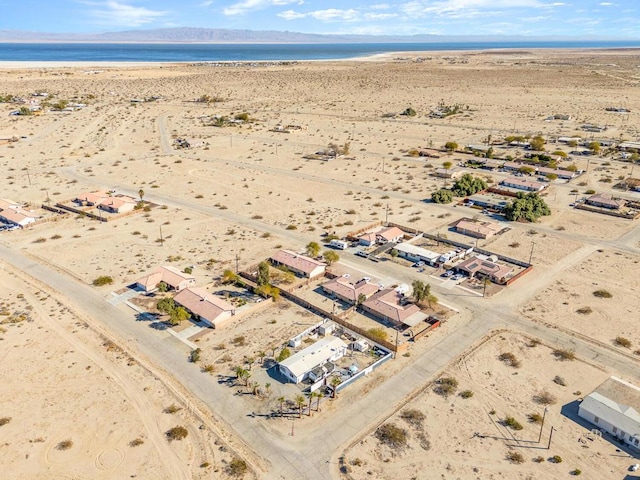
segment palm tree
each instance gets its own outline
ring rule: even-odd
[[[265,392],[267,396],[269,396],[271,392],[271,383],[267,382],[264,386],[265,388]]]
[[[252,366],[255,362],[255,358],[253,357],[247,357],[245,361],[249,366],[249,370],[251,370]]]
[[[312,415],[311,414],[311,410],[312,402],[316,395],[316,392],[311,392],[309,395],[308,400],[309,398],[308,412],[308,416]]]
[[[337,386],[339,386],[342,382],[339,376],[334,376],[331,381],[330,383],[333,388],[332,394],[332,398],[336,398],[337,396]]]
[[[236,376],[236,379],[240,380],[240,379],[244,377],[244,372],[246,371],[243,367],[239,366],[237,367],[235,367],[234,372]]]
[[[259,351],[257,355],[259,357],[261,365],[264,361],[265,356],[266,358],[266,352],[262,351]]]
[[[277,398],[278,403],[279,401],[280,407],[280,416],[283,416],[283,409],[285,401],[286,400],[284,396],[281,396]]]
[[[298,418],[301,418],[302,410],[303,406],[305,405],[306,401],[305,397],[302,395],[298,394],[297,396],[296,394],[295,400],[294,400],[299,410],[299,413]]]
[[[316,392],[316,396],[317,402],[316,407],[316,411],[320,412],[319,408],[320,402],[324,395],[322,392]]]
[[[144,190],[142,189],[140,189],[138,193],[141,203],[143,200],[144,194]]]

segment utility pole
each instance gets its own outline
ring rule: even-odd
[[[538,443],[540,443],[541,439],[542,432],[545,420],[546,414],[549,408],[545,407],[543,413],[543,415],[540,429],[539,434]]]
[[[232,138],[233,140],[232,134],[230,134],[230,148],[233,148],[233,143]]]
[[[50,206],[50,198],[48,192],[48,190],[46,190],[47,198],[47,206],[51,207]]]
[[[236,253],[235,257],[236,269],[236,273],[239,273],[239,257]]]
[[[554,431],[554,427],[552,425],[550,432],[550,434],[548,442],[547,450],[549,450],[551,445],[552,437]]]
[[[28,180],[29,185],[31,185],[30,174],[28,168],[25,168],[27,174]]]
[[[162,247],[163,245],[163,238],[162,229],[162,225],[159,226],[160,230],[160,241]]]
[[[387,202],[386,206],[385,219],[385,224],[389,223],[388,222],[388,218],[389,206]]]

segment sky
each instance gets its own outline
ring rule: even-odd
[[[82,33],[178,27],[194,27],[284,31],[331,34],[403,35],[420,34],[459,35],[556,35],[579,36],[592,35],[640,39],[640,0],[568,0],[564,1],[542,0],[400,0],[396,1],[366,0],[0,0],[0,30],[18,30],[63,33]]]

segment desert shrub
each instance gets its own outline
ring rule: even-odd
[[[113,281],[112,277],[108,276],[100,276],[95,279],[94,279],[92,283],[95,286],[99,286],[110,285],[114,282]]]
[[[575,469],[569,473],[574,476],[578,476],[582,474],[580,473],[582,473],[580,469]]]
[[[168,440],[171,441],[177,440],[181,440],[187,437],[188,433],[188,431],[185,427],[181,426],[175,426],[167,431],[166,434]]]
[[[473,391],[469,390],[464,390],[459,394],[463,399],[467,399],[473,397],[474,394]]]
[[[542,423],[542,418],[544,417],[538,413],[532,413],[527,416],[529,422],[538,424]]]
[[[557,463],[562,463],[562,457],[561,457],[558,455],[554,455],[548,459],[550,461],[548,462],[559,464]]]
[[[189,361],[192,363],[197,363],[201,358],[201,349],[199,348],[195,348],[197,349],[192,350],[189,357]]]
[[[509,451],[506,455],[506,459],[510,462],[516,464],[521,464],[525,462],[523,455],[518,452],[513,451]]]
[[[200,464],[200,468],[206,468],[210,466],[210,463],[208,462],[202,462],[204,463]]]
[[[608,291],[603,289],[600,289],[593,292],[593,295],[598,298],[612,298],[613,295],[609,292]]]
[[[392,423],[386,423],[378,428],[375,433],[376,438],[382,443],[393,449],[401,449],[407,445],[408,437],[408,432]]]
[[[517,248],[521,245],[520,244],[519,242],[513,242],[508,245],[508,246],[512,248]]]
[[[557,399],[554,395],[547,391],[542,391],[534,394],[533,399],[534,402],[541,405],[551,405],[556,403]]]
[[[505,352],[507,353],[501,353],[498,357],[498,359],[504,362],[505,364],[514,368],[519,368],[521,365],[520,361],[518,360],[514,354],[510,352]]]
[[[281,362],[291,356],[291,351],[286,347],[282,349],[276,358],[277,363],[278,362]]]
[[[541,341],[538,339],[531,339],[529,344],[527,345],[532,348],[533,348],[541,344]]]
[[[522,430],[523,428],[522,424],[515,419],[515,418],[511,416],[507,416],[503,421],[503,425],[507,426],[517,431]]]
[[[544,461],[544,457],[540,456],[537,456],[532,459],[533,462],[538,463],[542,463]]]
[[[0,419],[0,426],[3,426],[7,424],[11,421],[11,417],[3,417],[1,418]]]
[[[246,340],[244,336],[239,336],[232,339],[231,343],[238,347],[242,347],[246,345]]]
[[[584,306],[586,307],[582,307],[576,310],[577,313],[585,315],[592,313],[592,308],[588,306]]]
[[[239,478],[244,476],[248,472],[248,467],[247,463],[243,460],[237,457],[230,461],[226,468],[226,471],[229,476]]]
[[[174,404],[169,405],[171,406],[166,407],[163,411],[168,414],[172,414],[176,413],[182,409],[182,408]]]
[[[202,368],[202,372],[205,373],[211,373],[215,372],[215,366],[211,364],[207,364]]]
[[[630,348],[631,346],[631,341],[628,339],[624,337],[619,336],[615,338],[614,343],[618,346],[620,346],[626,348]]]
[[[380,342],[381,341],[386,341],[387,339],[387,333],[383,328],[379,327],[375,327],[368,330],[367,331],[368,337],[374,341]]]
[[[442,377],[436,381],[436,385],[434,389],[434,392],[445,397],[454,394],[458,386],[458,382],[455,378],[451,377]]]
[[[553,355],[559,360],[564,361],[568,361],[573,360],[577,357],[575,357],[575,352],[574,352],[570,350],[558,349],[553,350]]]
[[[133,440],[128,444],[132,447],[140,446],[140,445],[144,444],[144,440],[141,439],[141,438],[137,438]]]
[[[561,386],[566,386],[566,382],[565,381],[562,377],[558,376],[555,376],[553,380],[553,382]]]
[[[418,410],[414,409],[404,410],[401,414],[401,418],[411,425],[415,427],[422,427],[425,417],[424,413]]]
[[[64,451],[69,449],[73,446],[73,442],[71,439],[67,439],[58,443],[55,448],[58,450]]]

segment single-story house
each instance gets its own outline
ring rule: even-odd
[[[515,177],[510,177],[500,182],[500,184],[504,186],[528,191],[537,192],[542,191],[546,186],[544,183],[533,181],[523,179]]]
[[[7,200],[0,200],[0,221],[6,223],[23,227],[38,220],[39,217],[32,212],[25,210],[17,203]]]
[[[625,205],[625,199],[615,199],[611,197],[611,195],[604,193],[600,193],[592,195],[585,200],[585,203],[592,206],[610,209],[613,210],[617,210],[621,208]]]
[[[388,227],[381,230],[376,233],[377,242],[381,244],[392,242],[399,242],[403,240],[405,233],[399,228],[394,226],[392,227]]]
[[[345,302],[352,304],[356,304],[361,294],[368,298],[379,290],[379,286],[369,283],[368,279],[362,279],[354,283],[350,282],[348,278],[342,277],[337,277],[323,284],[322,288],[324,292]]]
[[[83,193],[77,196],[73,201],[81,206],[94,206],[100,204],[104,200],[108,199],[109,195],[103,191],[99,191],[95,192],[91,192]]]
[[[315,371],[326,363],[335,361],[344,356],[347,350],[347,344],[339,338],[334,336],[327,336],[279,363],[278,367],[280,372],[290,381],[296,384],[303,382],[308,377],[310,372]]]
[[[438,168],[433,171],[432,175],[439,178],[452,179],[458,179],[464,175],[464,170],[457,167],[448,169],[444,168]]]
[[[618,146],[619,151],[620,150],[635,150],[640,152],[640,142],[621,142]]]
[[[482,164],[482,168],[492,170],[502,168],[504,165],[505,161],[501,160],[491,159],[486,159],[481,162]]]
[[[423,321],[428,317],[426,313],[422,312],[418,306],[408,300],[403,294],[392,288],[387,288],[380,291],[364,302],[361,307],[363,310],[380,319],[391,323],[397,326],[404,325],[413,327]]]
[[[116,197],[108,197],[104,199],[98,204],[97,208],[111,213],[125,213],[130,212],[134,210],[137,203],[136,200],[131,197],[125,196],[118,196]]]
[[[465,203],[469,205],[476,205],[483,208],[486,208],[500,212],[505,209],[509,201],[504,197],[500,197],[492,195],[480,194],[476,194],[470,196],[465,199]]]
[[[501,265],[494,262],[484,255],[476,255],[455,266],[455,270],[466,273],[470,277],[488,278],[493,282],[501,284],[505,283],[507,279],[506,277],[513,271],[513,268],[505,265]]]
[[[640,450],[640,388],[619,378],[612,376],[604,382],[582,400],[578,409],[578,415],[596,427],[606,432],[637,451]]]
[[[150,292],[156,290],[161,281],[174,290],[180,291],[190,287],[195,286],[196,280],[192,275],[182,272],[171,266],[161,266],[158,270],[140,279],[136,282],[136,286],[143,289],[146,292]]]
[[[522,163],[510,161],[505,161],[502,167],[504,170],[511,171],[518,171],[523,165]]]
[[[555,169],[545,167],[537,167],[536,172],[539,175],[544,175],[555,174],[558,178],[565,179],[571,179],[575,177],[578,173],[567,170]]]
[[[358,243],[363,246],[370,246],[375,244],[377,239],[377,237],[375,233],[364,233],[358,237]]]
[[[436,264],[440,255],[440,254],[409,243],[400,243],[393,248],[398,252],[398,257],[404,258],[410,261],[417,262],[422,261],[432,266]]]
[[[325,263],[295,252],[288,250],[281,250],[269,258],[275,266],[281,265],[286,267],[295,274],[308,278],[313,278],[324,274],[327,264]]]
[[[175,303],[179,304],[190,312],[200,320],[214,328],[220,328],[229,322],[236,312],[236,307],[230,304],[224,300],[208,292],[204,288],[192,287],[180,291],[174,298]]]
[[[486,239],[491,237],[496,234],[501,230],[500,226],[491,222],[483,221],[477,221],[467,218],[462,218],[451,225],[455,230],[456,232],[476,238]]]

